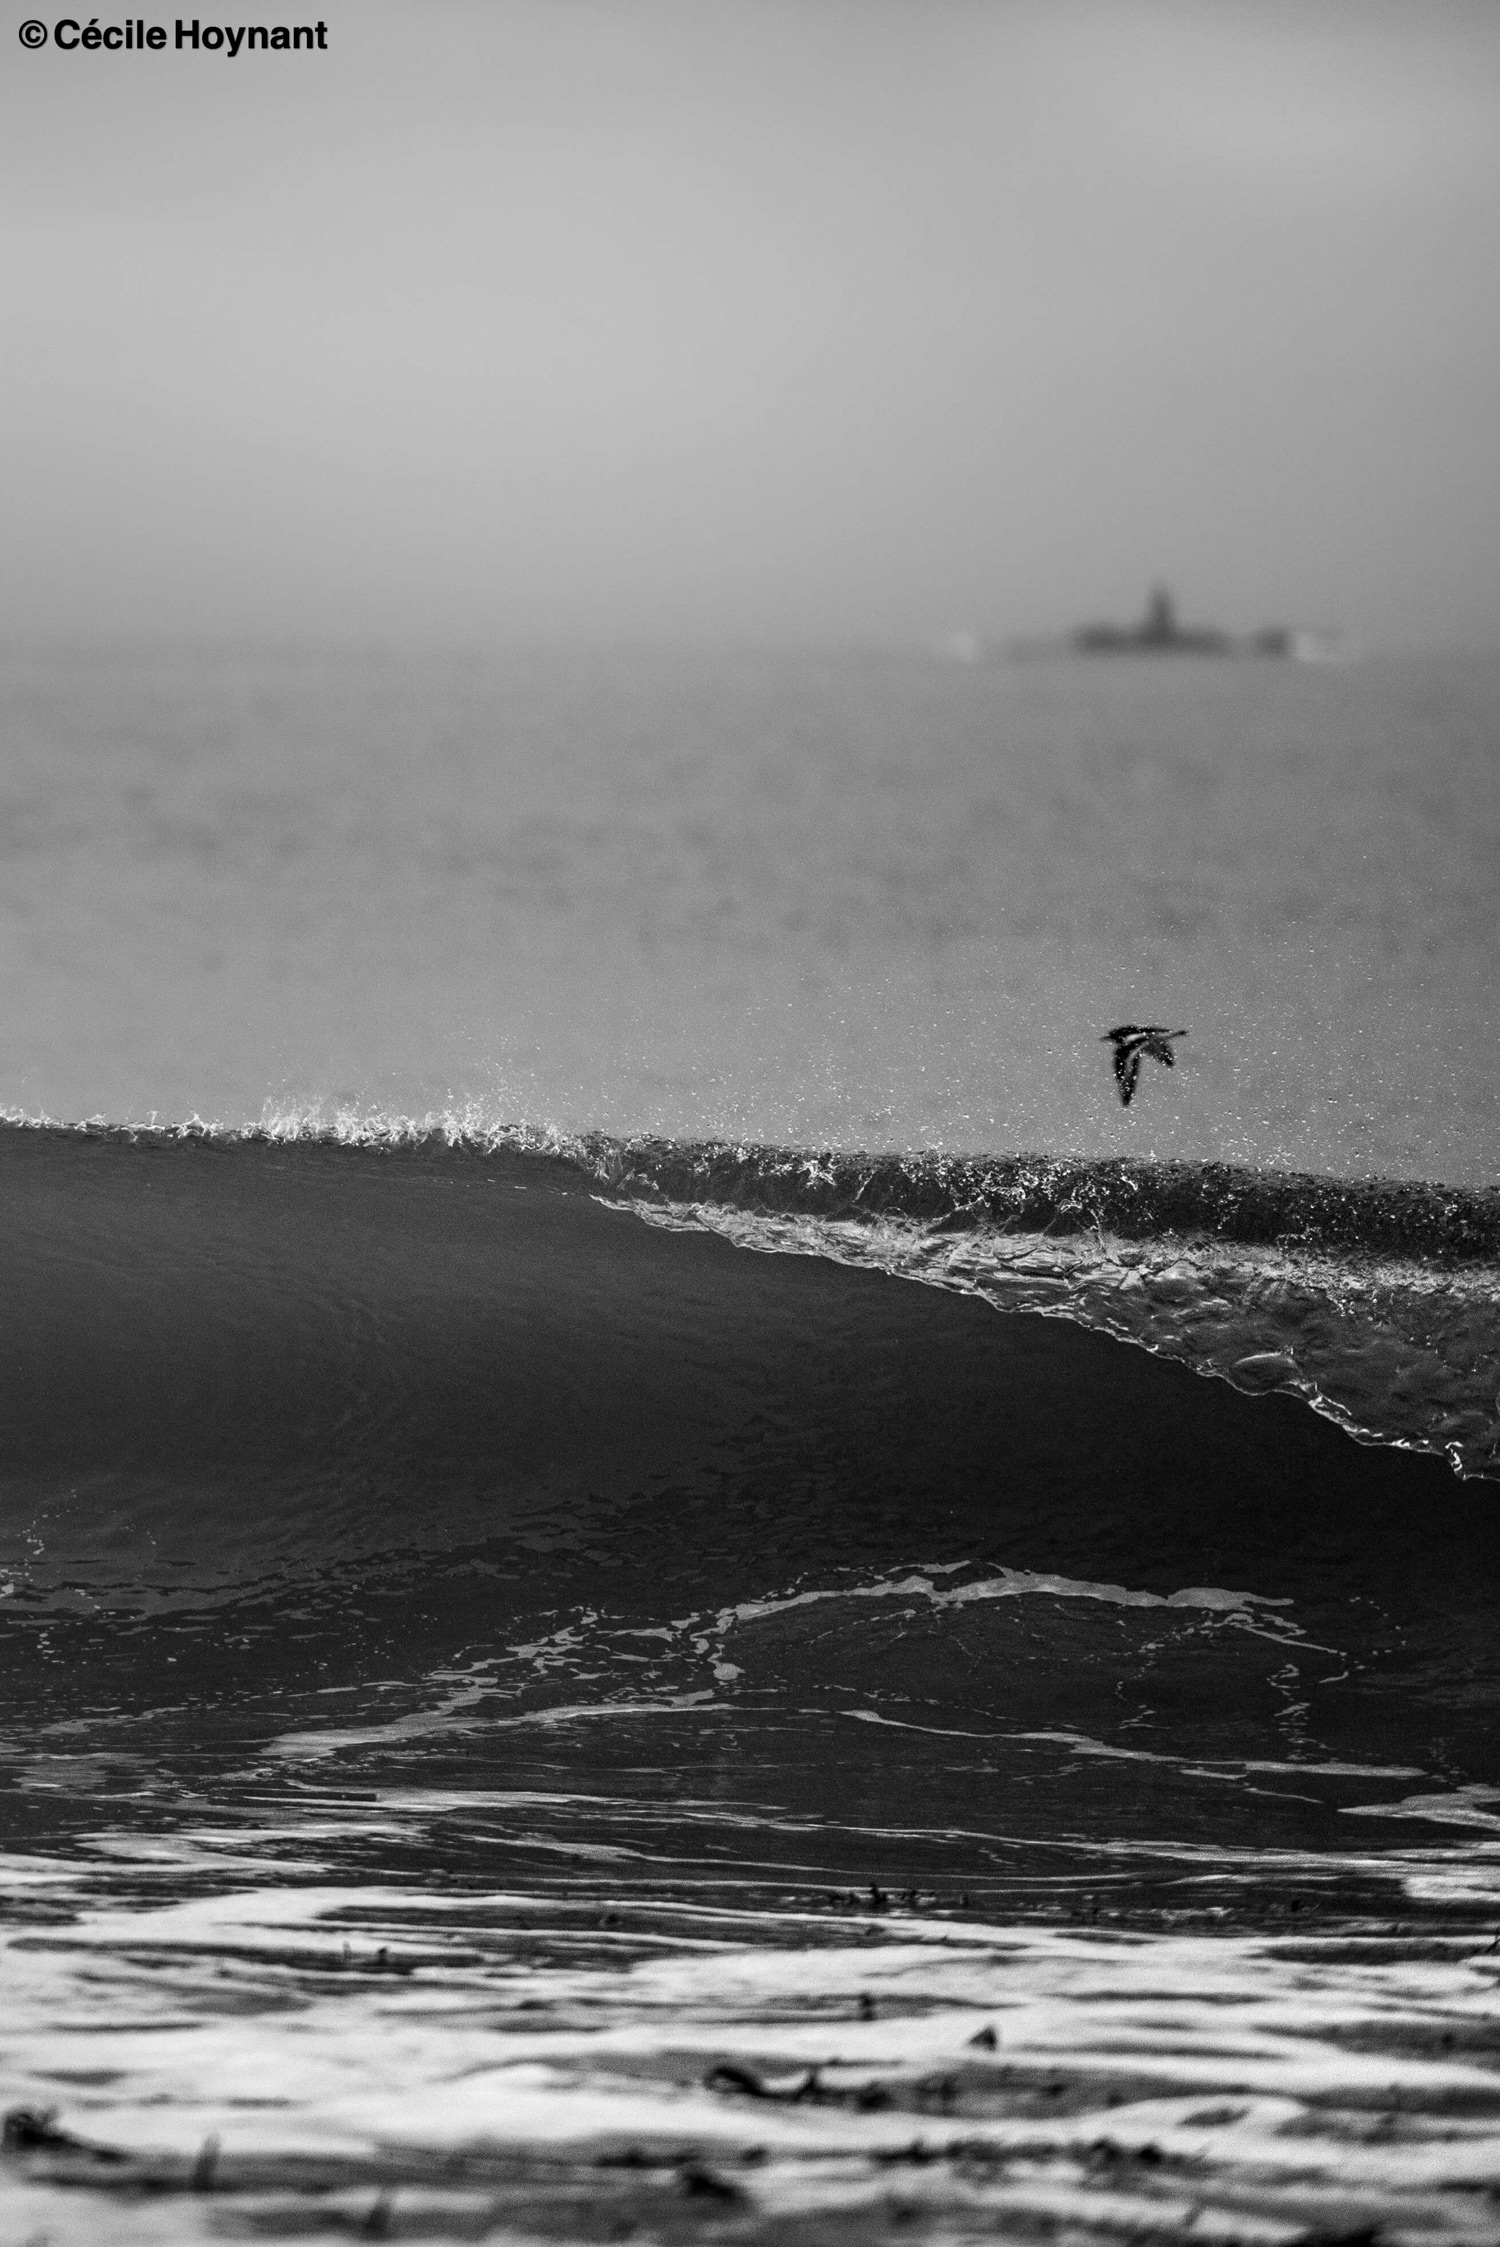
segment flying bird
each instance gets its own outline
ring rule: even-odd
[[[1185,1030],[1172,1030],[1157,1026],[1125,1024],[1104,1033],[1101,1042],[1112,1042],[1114,1046],[1113,1068],[1122,1104],[1128,1106],[1136,1089],[1142,1057],[1147,1055],[1169,1067],[1174,1066],[1175,1059],[1170,1040],[1188,1035]]]

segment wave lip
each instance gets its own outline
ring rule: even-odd
[[[1220,1164],[1040,1156],[960,1157],[932,1154],[875,1156],[703,1143],[592,1138],[578,1143],[580,1159],[619,1192],[830,1219],[894,1217],[930,1226],[1060,1234],[1099,1231],[1132,1241],[1170,1233],[1249,1245],[1356,1251],[1445,1263],[1500,1261],[1500,1189],[1463,1189],[1415,1181],[1349,1180]]]
[[[318,1140],[374,1147],[442,1145],[560,1157],[623,1196],[828,1219],[898,1218],[922,1225],[1060,1235],[1096,1230],[1130,1241],[1171,1234],[1250,1245],[1345,1251],[1443,1264],[1500,1263],[1500,1186],[1476,1189],[1418,1180],[1354,1179],[1218,1163],[1036,1154],[956,1155],[935,1151],[892,1153],[802,1149],[725,1140],[681,1141],[653,1136],[622,1137],[492,1121],[477,1106],[412,1118],[314,1107],[274,1111],[233,1137]]]
[[[885,1153],[566,1132],[551,1127],[492,1121],[481,1104],[408,1117],[352,1108],[269,1104],[260,1122],[228,1128],[193,1118],[182,1124],[113,1123],[100,1116],[76,1123],[0,1109],[0,1127],[94,1139],[339,1145],[376,1150],[454,1149],[559,1159],[624,1196],[834,1219],[891,1217],[931,1226],[1058,1234],[1100,1231],[1131,1241],[1169,1233],[1253,1245],[1351,1251],[1439,1263],[1500,1263],[1500,1187],[1466,1188],[1418,1180],[1352,1179],[1218,1163],[1029,1154],[958,1156],[936,1151]]]

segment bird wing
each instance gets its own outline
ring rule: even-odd
[[[1140,1068],[1140,1052],[1137,1046],[1121,1047],[1116,1051],[1115,1068],[1122,1104],[1128,1106],[1136,1089]]]

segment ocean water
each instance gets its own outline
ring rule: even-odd
[[[1500,2232],[1500,1229],[1493,966],[1500,664],[939,663],[924,657],[14,655],[4,669],[0,1484],[0,2237],[10,2241],[330,2238],[1491,2242]],[[1119,1106],[1099,1032],[1127,1016],[1187,1027],[1179,1059]]]
[[[6,972],[0,983],[0,1102],[25,1115],[245,1123],[272,1113],[464,1114],[481,1122],[849,1148],[1129,1155],[1486,1184],[1500,1176],[1500,1018],[1493,931],[1500,839],[1500,658],[1330,664],[1110,660],[959,665],[924,656],[189,657],[12,656],[0,670],[0,840]],[[1187,1026],[1177,1072],[1123,1112],[1099,1058],[1098,1032],[1129,1018]]]

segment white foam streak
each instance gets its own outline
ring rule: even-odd
[[[397,2184],[414,2218],[438,2158],[484,2151],[575,2164],[578,2190],[604,2194],[620,2179],[591,2165],[622,2148],[670,2168],[690,2156],[732,2177],[754,2211],[852,2211],[895,2187],[916,2192],[916,2223],[1074,2221],[1106,2237],[1193,2221],[1194,2237],[1288,2239],[1323,2222],[1330,2205],[1395,2237],[1483,2240],[1500,2183],[1500,1958],[1473,1940],[1390,1942],[969,1925],[896,1913],[882,1923],[768,1912],[752,1944],[733,1915],[665,1908],[637,1935],[600,1936],[536,1896],[423,1897],[397,1887],[268,1889],[128,1909],[93,1905],[86,1870],[55,1864],[53,1898],[75,1904],[72,1922],[7,1940],[0,2093],[8,2105],[57,2106],[62,2127],[138,2154],[188,2164],[211,2133],[224,2164],[316,2152]],[[0,2190],[0,2220],[59,2219],[51,2190],[12,2165]],[[154,2239],[194,2238],[200,2207],[183,2191],[156,2199]],[[6,1868],[12,1885],[34,1885],[42,1860]],[[892,2178],[917,2141],[924,2161]]]

